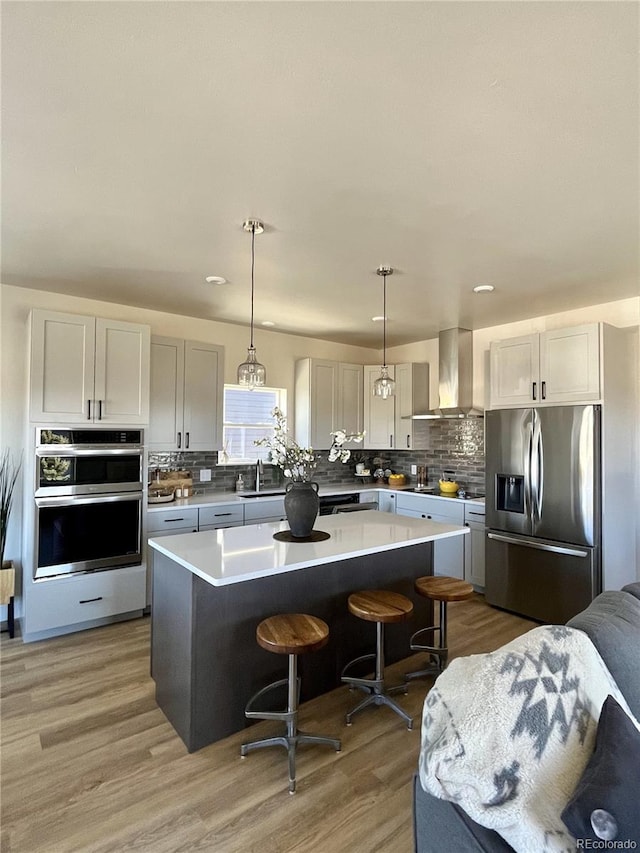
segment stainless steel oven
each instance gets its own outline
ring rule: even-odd
[[[141,491],[143,487],[143,447],[141,430],[38,429],[36,449],[36,474],[35,497],[69,495],[102,494],[112,492]]]
[[[143,484],[143,438],[141,430],[62,429],[54,428],[37,430],[36,462],[35,505],[35,578],[40,579],[80,572],[94,571],[140,564],[142,560]]]

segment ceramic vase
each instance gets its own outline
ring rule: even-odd
[[[284,507],[292,536],[296,538],[304,538],[310,536],[319,511],[318,484],[314,482],[302,482],[292,481],[287,484],[284,499]]]

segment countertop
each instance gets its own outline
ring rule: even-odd
[[[157,512],[173,508],[204,507],[240,502],[245,503],[263,502],[269,500],[273,500],[283,496],[283,488],[281,494],[269,494],[268,489],[262,497],[244,497],[240,494],[233,492],[212,492],[205,495],[196,495],[189,498],[177,499],[171,502],[147,504],[147,512]],[[388,492],[397,494],[403,492],[435,498],[439,500],[456,501],[466,504],[474,503],[484,505],[484,498],[474,498],[462,499],[457,497],[427,492],[412,492],[413,486],[391,486],[374,483],[368,485],[357,482],[353,484],[320,485],[319,494],[325,496],[366,492]]]
[[[309,543],[276,541],[273,537],[274,532],[289,530],[287,522],[273,522],[241,527],[173,535],[149,540],[149,545],[213,586],[223,586],[384,551],[388,551],[449,537],[468,534],[469,528],[368,510],[363,513],[349,513],[319,517],[315,528],[330,533],[330,538],[324,541]]]

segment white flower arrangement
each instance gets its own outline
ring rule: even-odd
[[[278,465],[283,471],[284,475],[295,482],[305,482],[309,481],[318,464],[319,458],[312,448],[303,448],[288,435],[286,428],[286,418],[279,408],[274,408],[272,414],[276,422],[273,437],[264,438],[256,440],[253,444],[269,447],[271,463]],[[351,451],[343,446],[347,441],[362,442],[365,433],[348,433],[342,429],[331,433],[332,443],[329,450],[328,461],[334,462],[339,460],[343,463],[347,462],[351,455]]]

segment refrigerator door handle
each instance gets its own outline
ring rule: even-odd
[[[544,462],[542,432],[540,418],[534,409],[533,417],[532,458],[532,516],[535,523],[539,522],[541,518],[543,502],[544,478]]]
[[[524,443],[524,512],[527,517],[530,517],[532,513],[532,497],[533,493],[532,486],[532,464],[533,442],[533,430],[532,419],[528,418],[524,426],[525,438]]]
[[[518,545],[548,552],[578,557],[589,557],[589,552],[587,551],[542,543],[534,540],[517,538],[495,533],[486,533],[489,539],[510,544]]]

